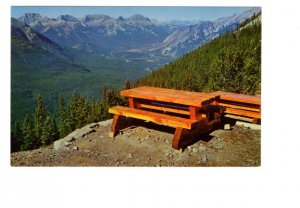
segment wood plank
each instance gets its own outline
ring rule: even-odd
[[[172,116],[164,114],[156,113],[143,110],[135,109],[120,106],[116,106],[109,109],[109,113],[111,113],[128,117],[131,117],[144,120],[153,122],[158,124],[162,124],[168,126],[175,127],[179,127],[188,129],[192,129],[193,125],[198,122],[197,120],[193,120],[179,117]]]
[[[253,118],[257,118],[259,119],[261,118],[261,114],[257,112],[243,110],[230,108],[226,108],[225,113],[237,115],[249,117]]]
[[[158,88],[143,86],[144,87],[139,87],[131,89],[121,91],[121,96],[128,97],[144,99],[164,102],[175,103],[184,105],[202,107],[200,106],[205,106],[214,101],[217,95],[211,95],[206,93],[192,92],[185,91],[181,90],[168,89],[162,88]]]
[[[217,104],[219,105],[232,108],[236,109],[247,110],[251,111],[260,112],[260,108],[254,108],[237,105],[231,104],[221,103]]]
[[[212,95],[220,95],[220,100],[232,101],[246,103],[252,104],[261,105],[261,97],[257,96],[253,96],[241,94],[228,92],[218,91],[217,92],[209,93]]]
[[[186,115],[190,115],[190,112],[188,111],[172,108],[165,107],[161,106],[157,106],[148,104],[139,103],[138,105],[137,103],[138,108],[144,108],[156,110],[165,111],[175,113]]]
[[[198,96],[212,98],[220,97],[217,95],[213,95],[209,93],[197,92],[188,91],[184,90],[171,89],[167,88],[162,88],[146,86],[138,87],[138,89],[141,89],[147,91],[159,92],[163,93],[174,94],[178,93],[190,96]]]

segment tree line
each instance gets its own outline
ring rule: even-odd
[[[56,112],[50,113],[42,96],[38,95],[36,99],[36,105],[34,113],[30,115],[27,114],[22,122],[16,121],[11,131],[11,152],[31,150],[39,147],[48,145],[58,139],[66,136],[74,130],[90,123],[97,122],[108,119],[112,117],[108,112],[109,107],[117,105],[128,105],[127,100],[120,96],[118,91],[103,86],[102,93],[102,98],[97,100],[93,98],[90,102],[87,97],[86,97],[74,91],[68,102],[66,102],[63,94],[59,94],[58,105],[58,109]],[[128,89],[131,87],[131,83],[127,81],[124,89]]]

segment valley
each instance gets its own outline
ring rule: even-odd
[[[211,21],[186,22],[182,21],[162,22],[138,14],[127,18],[114,18],[107,15],[95,14],[89,14],[79,18],[68,15],[62,15],[56,18],[51,18],[35,13],[26,13],[20,17],[11,20],[11,104],[11,125],[16,121],[22,121],[26,114],[32,114],[36,105],[36,98],[39,94],[43,96],[50,112],[55,112],[58,104],[58,96],[61,92],[68,100],[74,91],[82,94],[90,99],[95,98],[100,100],[102,87],[106,86],[118,90],[123,88],[126,80],[135,81],[156,71],[172,61],[188,52],[197,48],[223,34],[233,30],[243,21],[261,10],[259,8],[252,8],[248,11]]]

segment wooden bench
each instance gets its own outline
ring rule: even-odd
[[[122,127],[123,119],[126,117],[130,117],[147,121],[176,128],[172,143],[172,147],[175,149],[181,148],[181,141],[184,139],[189,139],[203,133],[211,130],[216,125],[220,122],[219,118],[209,115],[210,113],[208,110],[210,105],[218,96],[204,93],[190,92],[179,90],[167,89],[144,86],[127,90],[121,91],[121,95],[128,98],[129,102],[129,107],[116,106],[109,109],[109,113],[115,114],[109,137],[114,137]]]
[[[120,106],[116,106],[109,109],[109,113],[111,113],[127,117],[130,117],[147,121],[150,121],[155,123],[172,127],[179,127],[188,129],[192,129],[193,124],[197,123],[198,121],[196,120],[188,119],[180,117],[171,116],[166,114],[157,113],[138,109],[134,109],[126,107]]]
[[[210,93],[214,95],[218,95],[221,97],[218,97],[214,103],[216,105],[224,107],[225,109],[224,113],[227,114],[237,115],[239,116],[251,118],[253,119],[252,122],[256,124],[260,123],[261,117],[261,98],[257,96],[253,96],[234,93],[225,92],[221,91],[217,91],[217,92]]]

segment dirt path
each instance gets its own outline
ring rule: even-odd
[[[159,126],[145,123],[141,126],[133,126],[123,131],[113,139],[108,138],[110,126],[96,128],[96,131],[89,134],[82,138],[75,141],[69,146],[62,150],[54,150],[52,145],[31,151],[19,152],[11,154],[11,165],[14,166],[148,166],[152,167],[161,166],[260,166],[260,130],[251,130],[246,128],[235,126],[230,130],[217,130],[208,135],[202,135],[201,139],[206,141],[200,140],[188,147],[183,152],[172,149],[171,146],[174,129]]]

